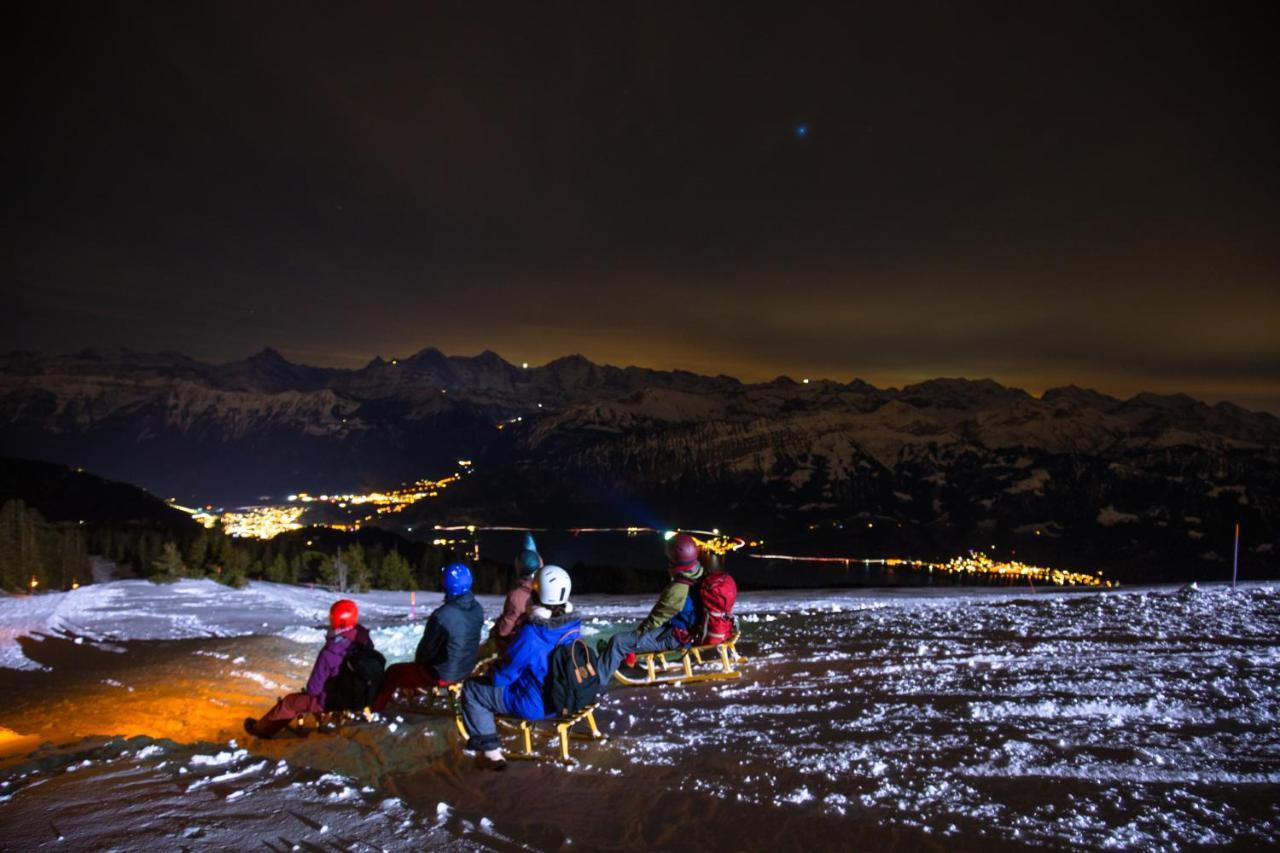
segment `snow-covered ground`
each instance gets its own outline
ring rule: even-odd
[[[8,842],[24,848],[250,847],[511,848],[607,847],[629,849],[992,846],[1164,848],[1227,844],[1275,846],[1280,834],[1280,585],[1069,593],[913,590],[743,594],[739,608],[749,662],[741,681],[612,690],[597,717],[610,740],[576,748],[577,768],[519,762],[502,774],[482,773],[460,749],[449,718],[404,714],[391,725],[354,728],[331,735],[264,742],[237,736],[239,721],[303,681],[320,641],[331,592],[257,583],[242,591],[191,580],[168,586],[122,580],[66,593],[0,600],[0,690],[9,698],[0,715],[0,816]],[[393,661],[411,657],[424,617],[440,596],[420,593],[415,621],[405,592],[357,596],[376,642]],[[588,631],[606,634],[641,617],[652,600],[631,596],[579,598]],[[101,795],[104,790],[129,791],[124,801]]]

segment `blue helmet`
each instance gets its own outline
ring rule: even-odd
[[[464,563],[454,563],[447,566],[443,572],[443,585],[445,593],[450,596],[455,596],[471,591],[473,580],[471,570]]]

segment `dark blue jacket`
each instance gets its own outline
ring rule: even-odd
[[[431,668],[441,680],[452,682],[459,681],[469,676],[476,664],[484,618],[482,607],[468,591],[458,596],[446,596],[444,603],[430,614],[415,655],[415,662],[422,666]]]
[[[543,719],[553,715],[544,706],[543,689],[547,675],[550,652],[558,645],[571,641],[581,633],[581,621],[570,617],[561,617],[550,622],[530,616],[508,650],[508,660],[494,672],[494,685],[505,688],[504,702],[512,714],[524,719]]]

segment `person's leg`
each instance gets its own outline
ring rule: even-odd
[[[499,749],[499,741],[496,730],[495,714],[508,714],[504,699],[504,688],[471,679],[465,683],[462,695],[462,715],[469,737],[465,748],[469,750],[487,752]]]
[[[628,655],[670,650],[680,648],[682,644],[675,639],[669,625],[643,632],[627,631],[614,636],[610,641],[599,661],[598,669],[602,685],[607,685],[613,674]]]
[[[397,689],[403,690],[407,693],[418,689],[434,686],[439,683],[434,671],[413,662],[395,664],[387,668],[382,685],[370,708],[372,712],[380,713],[386,708]]]
[[[323,709],[322,705],[308,693],[294,693],[282,697],[276,705],[259,719],[253,726],[253,733],[259,737],[270,737],[284,728],[296,717],[308,713],[321,713]]]

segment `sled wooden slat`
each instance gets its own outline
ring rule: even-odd
[[[527,720],[522,718],[496,715],[495,720],[502,730],[520,733],[521,739],[521,752],[508,754],[507,758],[525,760],[544,760],[548,758],[534,750],[533,737],[535,729],[550,740],[553,730],[559,738],[560,760],[564,763],[572,763],[569,744],[571,740],[586,740],[591,741],[603,739],[604,735],[599,730],[593,715],[597,705],[592,704],[569,716],[548,718],[544,720]],[[455,719],[464,738],[468,737],[460,712]],[[589,732],[573,732],[573,727],[583,721],[587,724]],[[551,723],[553,728],[537,726],[540,723]]]
[[[741,632],[736,632],[724,642],[716,645],[693,646],[688,648],[637,654],[637,661],[646,675],[642,678],[635,678],[625,675],[621,668],[613,674],[621,685],[632,686],[679,682],[686,683],[703,681],[736,679],[742,676],[737,666],[748,661],[735,648]],[[702,654],[714,650],[719,659],[704,659]],[[698,671],[693,668],[706,664],[717,664],[713,669]]]

